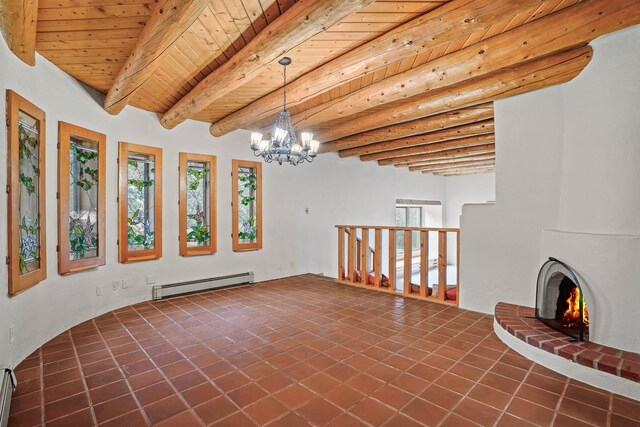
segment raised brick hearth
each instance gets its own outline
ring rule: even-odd
[[[501,302],[495,306],[495,318],[497,323],[510,334],[523,341],[533,346],[585,366],[589,367],[631,380],[640,383],[640,354],[625,351],[589,342],[577,342],[571,338],[549,327],[534,317],[534,308],[521,306]]]

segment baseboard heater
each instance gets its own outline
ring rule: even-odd
[[[245,273],[197,280],[171,284],[159,285],[153,286],[152,295],[153,300],[157,300],[170,297],[209,290],[246,284],[250,284],[254,282],[254,272]]]
[[[1,383],[0,396],[0,427],[7,427],[8,423],[10,409],[11,399],[15,388],[17,383],[14,375],[12,370],[8,369],[5,369],[2,375]]]

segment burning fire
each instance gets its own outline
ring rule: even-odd
[[[560,323],[563,327],[570,328],[575,327],[579,327],[580,315],[580,292],[578,287],[574,287],[571,291],[570,295],[566,301],[568,307],[561,318]],[[588,326],[589,322],[588,317],[588,311],[586,307],[586,301],[584,301],[584,318],[583,320],[584,326]]]

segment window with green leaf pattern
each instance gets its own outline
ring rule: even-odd
[[[104,242],[105,182],[105,153],[106,139],[105,135],[60,121],[59,126],[59,196],[58,200],[59,216],[68,220],[59,222],[59,273],[63,275],[99,266],[105,264]]]
[[[119,160],[120,170],[120,234],[119,245],[121,262],[159,258],[161,254],[161,163],[162,153],[161,149],[125,143],[121,143]]]
[[[233,203],[233,212],[234,250],[247,250],[260,249],[262,244],[261,177],[261,168],[262,164],[257,162],[233,160],[233,192],[235,200]]]
[[[8,255],[9,269],[9,294],[14,295],[38,283],[46,278],[45,175],[45,113],[13,91],[7,91],[7,110],[9,137],[8,146],[8,169],[9,199],[8,231],[9,249]]]
[[[216,157],[212,156],[187,153],[180,153],[180,195],[179,199],[180,209],[180,255],[185,256],[210,254],[216,252],[216,208],[215,204],[216,186]]]

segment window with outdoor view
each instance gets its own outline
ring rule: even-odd
[[[119,261],[124,263],[161,258],[162,252],[162,149],[158,148],[120,142],[119,151]]]
[[[233,247],[234,251],[254,250],[262,248],[262,202],[261,181],[262,163],[239,160],[233,160],[232,171],[232,189]]]
[[[180,153],[179,177],[180,192],[179,197],[180,255],[185,256],[211,254],[216,252],[216,157],[212,156],[186,153]]]
[[[58,211],[59,215],[58,238],[58,271],[62,275],[97,267],[105,264],[105,159],[106,139],[105,135],[60,121],[59,131]]]
[[[34,105],[14,92],[9,90],[7,94],[8,142],[8,239],[9,295],[14,295],[33,286],[46,278],[46,252],[45,175],[45,113]]]

